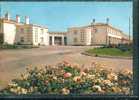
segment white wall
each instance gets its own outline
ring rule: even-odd
[[[8,23],[4,23],[3,32],[4,30],[4,42],[10,44],[14,44],[15,40],[16,32],[16,26],[13,24]]]
[[[70,45],[90,45],[91,43],[91,28],[78,28],[72,29],[73,28],[69,29],[68,28],[67,37],[67,44]],[[84,40],[82,43],[81,38],[81,31],[84,30],[83,32],[84,36]],[[74,38],[77,38],[78,42],[76,43],[74,43]],[[74,30],[77,30],[77,34],[74,34]]]
[[[37,44],[45,45],[49,45],[49,40],[48,29],[47,28],[43,28],[43,34],[41,31],[42,28],[40,27],[33,26],[32,30],[33,32],[33,45],[39,45]],[[37,28],[37,41],[35,41],[35,35],[36,33],[35,32]],[[43,37],[43,41],[44,39],[43,44],[41,41],[41,37]]]
[[[86,39],[85,44],[87,45],[91,45],[91,28],[87,28],[85,29]]]

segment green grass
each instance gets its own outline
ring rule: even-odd
[[[85,52],[96,55],[100,55],[111,56],[117,56],[130,57],[132,56],[132,50],[124,51],[121,50],[117,48],[93,48],[95,49],[90,49]]]

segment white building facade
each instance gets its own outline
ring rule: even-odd
[[[48,29],[47,27],[31,24],[29,22],[29,17],[25,16],[25,22],[23,23],[20,22],[20,17],[18,14],[16,17],[16,21],[10,19],[10,18],[9,14],[6,14],[5,17],[0,19],[0,28],[1,40],[3,37],[3,43],[8,44],[23,44],[40,45],[48,45],[49,43],[49,38]]]

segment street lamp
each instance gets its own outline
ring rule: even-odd
[[[129,45],[130,43],[130,16],[129,18]]]
[[[94,18],[91,24],[91,44],[93,44],[94,40],[94,31],[93,33],[94,27],[95,20]],[[93,37],[92,38],[92,36],[93,36]]]

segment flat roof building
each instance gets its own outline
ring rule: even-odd
[[[127,43],[129,42],[129,39],[127,35],[120,30],[116,28],[115,28],[109,24],[101,23],[93,23],[93,24],[86,26],[78,27],[74,27],[68,28],[68,32],[67,37],[68,37],[67,41],[68,45],[95,45],[108,44],[112,44]]]

